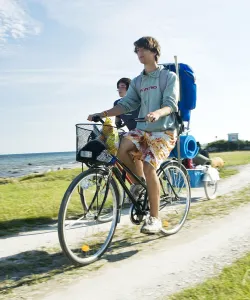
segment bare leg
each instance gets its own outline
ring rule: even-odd
[[[153,167],[153,166],[146,162],[145,161],[143,165],[144,169],[144,173],[146,178],[148,194],[150,205],[150,216],[158,218],[159,207],[160,195],[160,184],[159,179],[156,173],[156,171]]]
[[[143,175],[139,175],[144,178],[145,178],[143,168],[143,161],[136,159],[134,159],[134,161],[136,168],[138,172],[138,174],[142,174]]]
[[[140,177],[144,177],[142,168],[141,166],[138,170],[136,166],[140,163],[135,163],[131,156],[130,151],[136,151],[137,149],[135,145],[130,140],[125,137],[124,137],[121,142],[121,144],[118,150],[118,154],[117,155],[120,160],[136,175]],[[132,177],[131,180],[134,184],[136,182]]]

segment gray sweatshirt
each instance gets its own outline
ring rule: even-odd
[[[177,112],[178,108],[177,101],[178,86],[178,82],[176,74],[172,72],[169,72],[167,78],[167,85],[162,95],[159,85],[159,78],[161,67],[154,71],[147,74],[142,73],[142,79],[141,83],[140,96],[136,89],[136,77],[132,80],[126,95],[119,103],[125,113],[136,110],[140,106],[139,116],[137,117],[141,118],[145,117],[149,112],[153,112],[159,109],[167,106],[171,108],[171,112]],[[152,123],[146,122],[138,122],[136,128],[141,130],[150,132],[159,131],[164,131],[168,130],[172,131],[177,128],[177,124],[175,114],[171,114],[161,118],[157,121]]]

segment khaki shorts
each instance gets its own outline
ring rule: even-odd
[[[123,136],[128,139],[134,143],[138,151],[131,151],[132,156],[137,159],[148,162],[156,169],[158,169],[162,162],[166,160],[175,146],[177,138],[176,131],[172,132],[173,131],[157,132],[146,132],[138,129],[134,129]]]

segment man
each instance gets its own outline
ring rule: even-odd
[[[101,113],[90,115],[87,119],[91,121],[94,115],[98,115],[102,118],[108,116],[117,116],[135,110],[140,106],[139,117],[145,117],[145,123],[138,123],[136,129],[127,133],[122,140],[121,145],[118,151],[118,157],[138,176],[146,178],[148,195],[150,204],[150,216],[146,218],[141,230],[142,233],[156,233],[160,232],[162,225],[158,217],[160,194],[160,184],[156,172],[161,163],[166,160],[176,143],[176,134],[177,124],[174,112],[177,112],[177,101],[178,85],[176,73],[168,72],[166,87],[162,95],[159,84],[159,77],[161,70],[157,63],[160,55],[160,46],[157,40],[152,37],[142,37],[134,43],[135,48],[134,51],[137,55],[140,62],[144,65],[144,69],[141,75],[141,86],[139,94],[136,88],[136,81],[138,78],[133,79],[125,97],[114,107]],[[143,172],[137,169],[133,159],[131,153],[143,162]]]
[[[115,121],[115,123],[118,128],[124,126],[122,125],[126,125],[129,130],[131,130],[135,129],[137,123],[133,120],[136,118],[138,118],[139,110],[139,108],[134,111],[126,114],[122,114],[118,116],[116,116]],[[132,79],[126,78],[121,78],[117,83],[117,87],[119,95],[121,98],[117,100],[114,102],[114,106],[116,106],[122,99],[126,94],[130,84],[131,80]]]

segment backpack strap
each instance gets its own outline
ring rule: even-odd
[[[169,70],[164,68],[164,69],[161,70],[159,78],[159,84],[162,95],[163,94],[165,89],[166,89],[168,78]],[[178,126],[178,135],[179,135],[184,132],[184,124],[180,115],[177,111],[175,114],[175,115]]]
[[[169,72],[169,70],[168,70],[164,68],[164,70],[163,68],[160,72],[159,79],[159,85],[161,93],[163,94],[165,89],[166,89],[168,76]]]

